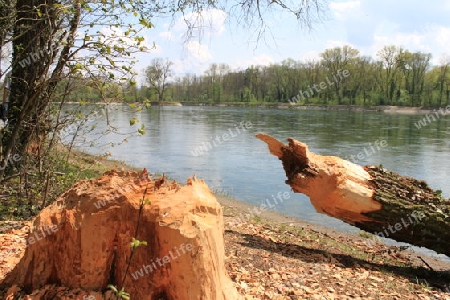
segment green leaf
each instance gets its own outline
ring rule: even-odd
[[[138,247],[142,245],[147,245],[147,242],[145,241],[140,241],[134,238],[132,238],[132,242],[130,244],[131,249],[133,250]]]
[[[133,126],[134,124],[139,122],[140,121],[136,118],[134,118],[130,119],[129,123],[130,121],[130,126]]]
[[[145,126],[143,123],[140,129],[138,129],[138,133],[142,135],[143,135],[147,132],[145,130]]]
[[[147,28],[151,28],[153,27],[152,23],[149,22],[143,18],[142,17],[139,21],[139,25],[140,24],[146,27]]]
[[[35,7],[34,7],[38,16],[38,17],[42,17],[42,14],[39,8]]]
[[[124,288],[122,288],[118,295],[120,297],[123,299],[129,300],[130,298],[130,294],[124,291]]]
[[[118,292],[117,288],[113,285],[112,284],[108,284],[107,287],[107,288],[112,290],[113,292],[117,294]]]

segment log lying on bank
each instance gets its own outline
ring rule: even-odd
[[[276,156],[281,160],[288,179],[286,183],[291,186],[294,192],[306,194],[317,211],[339,219],[373,234],[418,246],[425,247],[450,256],[450,200],[442,198],[439,191],[433,191],[425,182],[406,177],[377,166],[361,166],[334,156],[322,156],[310,152],[307,145],[289,137],[287,145],[266,134],[260,133],[256,137],[268,144],[270,153]]]
[[[169,184],[164,178],[152,180],[146,170],[139,172],[108,171],[100,179],[79,182],[36,217],[27,238],[27,246],[23,256],[15,267],[0,282],[0,286],[6,287],[17,286],[23,290],[32,291],[50,285],[96,291],[105,291],[108,284],[112,284],[130,293],[132,299],[212,299],[234,300],[241,298],[226,272],[223,234],[224,230],[222,208],[204,182],[190,177],[184,187],[174,182]],[[48,291],[42,298],[36,297],[32,299],[69,299],[58,296],[57,292],[65,289],[54,288],[50,297]],[[148,242],[134,249],[130,264],[131,243],[134,236],[137,240]],[[144,198],[151,201],[140,210],[140,203]],[[128,269],[128,276],[122,281]],[[88,293],[84,299],[91,299]]]

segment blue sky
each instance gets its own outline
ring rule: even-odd
[[[157,47],[149,52],[138,56],[140,71],[148,65],[153,57],[164,57],[174,62],[174,71],[176,76],[182,76],[186,73],[202,74],[212,63],[226,63],[233,69],[245,68],[251,65],[268,65],[289,58],[302,61],[319,59],[319,54],[326,49],[344,45],[350,45],[359,50],[361,54],[375,57],[377,51],[385,45],[400,45],[411,51],[420,51],[433,54],[432,63],[437,64],[446,56],[450,56],[450,0],[435,0],[427,2],[416,0],[361,0],[351,1],[338,0],[327,2],[326,18],[320,23],[315,23],[313,31],[302,29],[295,18],[285,13],[279,13],[268,16],[267,22],[271,29],[271,34],[266,34],[266,39],[257,43],[251,42],[252,36],[251,31],[240,27],[223,11],[215,9],[204,12],[205,26],[201,40],[195,37],[186,42],[184,36],[186,28],[181,19],[163,19],[153,20],[155,27],[147,31],[145,35],[148,44],[156,43]]]

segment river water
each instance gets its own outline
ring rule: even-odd
[[[362,165],[380,165],[393,171],[427,181],[432,188],[442,190],[444,197],[450,197],[450,184],[448,178],[450,167],[450,115],[431,118],[419,129],[416,125],[425,115],[388,114],[379,112],[291,110],[270,108],[198,107],[153,107],[137,112],[117,105],[108,112],[109,123],[123,132],[132,132],[145,123],[146,135],[129,137],[126,143],[118,144],[126,136],[117,134],[98,136],[91,133],[88,137],[89,143],[84,141],[83,149],[95,155],[109,151],[113,158],[147,169],[152,173],[164,173],[182,183],[195,173],[197,177],[205,180],[211,188],[241,201],[256,205],[286,191],[290,194],[271,209],[277,212],[348,232],[358,232],[355,228],[335,219],[316,213],[306,196],[292,193],[284,182],[286,178],[280,161],[269,153],[266,145],[254,137],[258,132],[265,132],[284,142],[291,137],[308,144],[311,151],[323,155],[339,156]],[[95,122],[97,131],[106,129],[106,116],[100,113]],[[130,127],[131,118],[136,118],[140,121]],[[102,147],[106,144],[115,146]]]

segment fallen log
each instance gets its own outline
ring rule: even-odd
[[[130,293],[131,299],[211,299],[229,300],[242,299],[225,270],[224,226],[221,206],[203,181],[191,177],[183,187],[175,182],[167,183],[165,177],[154,181],[145,170],[140,172],[109,171],[98,179],[78,182],[51,205],[43,210],[34,220],[30,230],[21,246],[26,247],[20,259],[4,274],[0,274],[0,287],[8,287],[10,300],[19,298],[19,290],[31,291],[36,290],[35,294],[43,295],[32,299],[69,299],[62,295],[66,288],[80,288],[89,292],[75,299],[92,299],[95,291],[105,291],[109,283]],[[147,243],[131,249],[133,238]]]
[[[334,217],[380,237],[390,238],[397,241],[428,248],[440,253],[450,256],[450,200],[442,197],[440,192],[430,188],[426,182],[403,176],[385,169],[380,166],[361,166],[334,156],[323,156],[310,152],[307,145],[288,137],[288,146],[268,135],[262,133],[255,136],[268,145],[270,153],[278,157],[282,162],[287,178],[286,182],[294,192],[306,194],[317,212]]]

